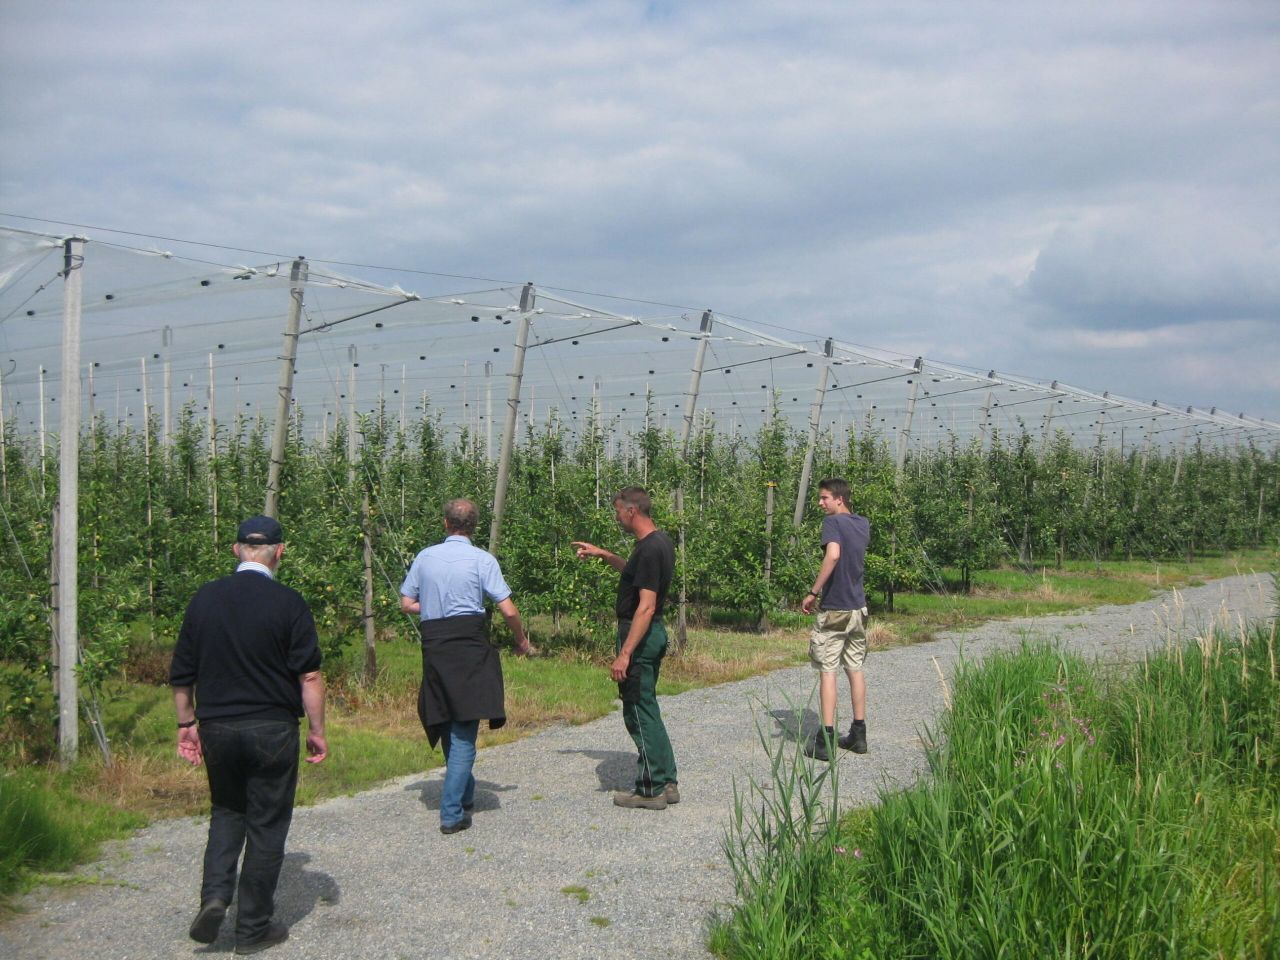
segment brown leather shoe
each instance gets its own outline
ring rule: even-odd
[[[663,794],[647,797],[637,793],[618,792],[614,794],[613,802],[615,806],[637,809],[665,810],[669,803]]]

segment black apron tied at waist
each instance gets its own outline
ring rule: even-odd
[[[504,686],[498,650],[488,642],[486,618],[482,613],[421,621],[419,625],[423,660],[423,677],[418,700],[419,718],[433,748],[448,724],[454,721],[489,720],[490,730],[505,726]]]

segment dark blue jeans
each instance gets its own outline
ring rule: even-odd
[[[200,723],[200,735],[211,796],[211,820],[205,854],[201,902],[216,898],[229,904],[237,888],[236,873],[242,850],[244,854],[238,886],[237,940],[252,939],[264,933],[274,914],[274,895],[284,856],[285,844],[291,821],[299,761],[299,732],[297,723],[270,719],[235,719]]]

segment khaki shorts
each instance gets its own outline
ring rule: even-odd
[[[842,665],[847,671],[861,672],[866,654],[865,621],[869,611],[865,607],[859,610],[824,610],[818,612],[810,641],[809,656],[814,666],[822,672],[836,672]]]

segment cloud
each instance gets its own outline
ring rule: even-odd
[[[1137,207],[1097,210],[1059,228],[1040,252],[1021,292],[1041,321],[1087,327],[1148,329],[1218,320],[1258,319],[1280,327],[1280,234],[1269,207],[1242,209],[1244,202],[1236,198],[1220,204],[1201,197],[1188,202],[1172,197]]]
[[[215,5],[77,4],[13,0],[0,6],[0,210],[282,252],[586,289],[689,305],[900,351],[1081,383],[1107,368],[1089,355],[1131,356],[1123,337],[1047,354],[1046,330],[1159,331],[1186,326],[1216,337],[1273,336],[1280,303],[1280,16],[1271,7],[1142,2],[1089,7],[1041,2],[999,6],[819,2],[796,8],[760,2],[434,4],[314,2],[305,11],[233,0]],[[1173,358],[1184,346],[1156,336],[1145,347]]]

